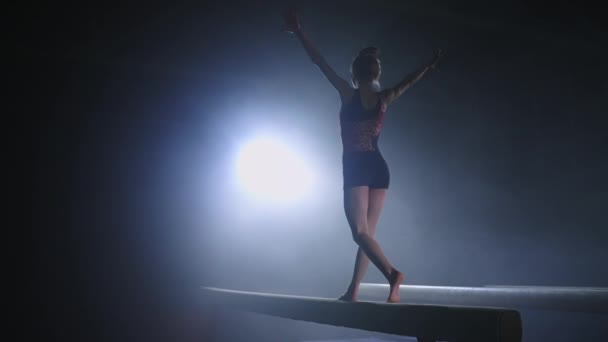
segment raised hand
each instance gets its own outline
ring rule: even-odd
[[[282,13],[284,21],[285,21],[285,25],[283,29],[284,32],[293,33],[297,33],[301,28],[300,22],[295,9],[293,8],[289,8]]]
[[[436,49],[435,50],[435,55],[433,59],[430,63],[429,68],[432,69],[436,69],[436,67],[440,59],[443,57],[444,53],[442,49],[438,48]]]

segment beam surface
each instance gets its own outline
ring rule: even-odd
[[[482,287],[459,287],[437,286],[401,285],[400,290],[401,302],[410,304],[459,305],[479,307],[499,307],[515,309],[529,309],[600,314],[608,314],[608,288],[572,287],[522,286],[501,286],[497,285]],[[358,296],[365,299],[374,300],[381,300],[387,297],[389,290],[388,284],[361,283]]]
[[[241,310],[292,319],[398,335],[415,337],[427,341],[467,341],[502,342],[521,341],[522,332],[521,319],[518,311],[496,308],[482,308],[447,306],[395,304],[372,302],[349,303],[333,299],[250,292],[213,288],[203,288],[203,295],[208,304],[222,308]]]

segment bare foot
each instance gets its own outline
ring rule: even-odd
[[[390,292],[389,296],[387,300],[388,303],[398,303],[400,300],[400,284],[403,282],[404,278],[404,274],[395,269],[394,269],[391,275],[391,278],[389,283],[390,285]]]
[[[355,296],[348,294],[344,294],[338,298],[339,301],[354,302],[356,302],[356,296]]]
[[[349,289],[346,293],[341,296],[338,300],[343,301],[352,302],[356,302],[357,300],[357,295],[356,291]]]

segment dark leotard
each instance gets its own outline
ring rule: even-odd
[[[342,104],[340,115],[341,136],[343,147],[343,154],[342,158],[343,170],[344,188],[359,186],[367,186],[371,188],[386,189],[389,185],[390,176],[387,164],[380,152],[377,144],[382,127],[386,106],[379,96],[375,107],[369,111],[363,107],[359,90],[357,88],[350,102]]]

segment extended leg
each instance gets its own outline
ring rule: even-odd
[[[391,285],[391,293],[389,296],[389,302],[398,301],[398,289],[396,296],[393,290],[394,284],[402,281],[403,275],[395,269],[392,266],[382,251],[381,247],[369,234],[367,220],[369,197],[369,188],[361,186],[352,188],[345,189],[344,197],[345,210],[346,216],[349,223],[354,240],[365,253],[372,262],[384,275]]]
[[[377,225],[387,192],[387,189],[369,189],[368,198],[367,222],[368,234],[372,237],[374,237]],[[357,298],[358,288],[367,270],[369,263],[369,259],[362,249],[359,247],[356,254],[356,259],[352,279],[347,291],[342,298],[344,300],[356,301]]]

